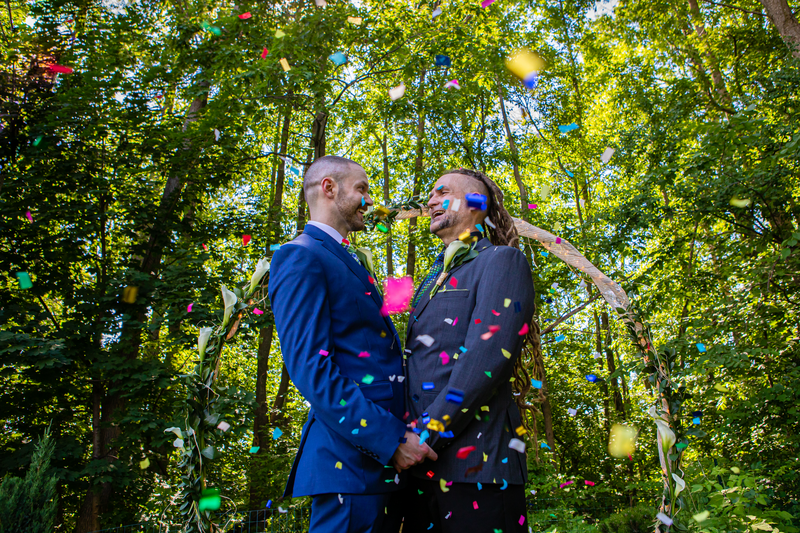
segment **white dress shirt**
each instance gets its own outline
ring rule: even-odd
[[[344,238],[336,229],[326,224],[320,222],[314,221],[308,221],[306,225],[311,225],[316,227],[320,229],[333,238],[337,243],[341,244]]]

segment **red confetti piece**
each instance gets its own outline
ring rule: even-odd
[[[403,420],[405,420],[409,417],[410,413],[409,412],[405,412],[404,417],[403,415]]]
[[[480,324],[482,321],[479,319],[475,319],[475,324]]]
[[[477,448],[474,446],[466,446],[468,447],[463,447],[458,450],[457,454],[457,458],[461,459],[465,459]]]
[[[346,239],[342,239],[342,244],[345,246],[350,246],[350,241]]]
[[[251,16],[252,16],[250,12],[246,12],[239,15],[238,16],[239,19],[244,20],[251,18]]]
[[[489,327],[489,331],[493,333],[495,333],[500,330],[500,326],[498,325],[490,325]]]
[[[246,245],[251,241],[251,236],[249,235],[243,235],[242,238],[243,245],[247,246]]]
[[[264,48],[261,54],[261,58],[264,59],[265,59],[269,52],[268,51],[267,47],[264,47]]]
[[[435,475],[433,471],[428,471],[426,474],[428,477],[432,479],[434,476]]]
[[[521,335],[526,335],[529,331],[529,325],[526,323],[524,323],[518,334]]]
[[[455,278],[451,278],[449,282],[450,285],[454,288],[456,288],[458,283],[457,279]]]
[[[163,97],[163,95],[159,94],[160,95],[156,95],[157,100],[158,99],[162,99]]]
[[[372,276],[368,276],[368,281],[373,284],[375,283],[375,281],[373,277]]]
[[[327,356],[329,355],[329,352],[326,350],[320,350],[319,353],[320,355]]]
[[[261,315],[265,312],[257,308],[254,308],[253,311],[254,314],[259,315]]]
[[[491,310],[495,317],[496,316],[500,316],[500,313],[495,310]]]
[[[204,251],[208,251],[208,246],[207,248],[206,244],[202,244],[202,249],[203,247]]]
[[[366,358],[370,357],[370,356],[369,352],[363,351],[358,354],[358,357],[362,358]]]
[[[51,65],[48,66],[49,70],[53,71],[53,72],[65,74],[70,74],[74,72],[74,71],[71,67],[55,64]]]

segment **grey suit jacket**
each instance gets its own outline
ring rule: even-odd
[[[408,420],[415,420],[419,429],[427,429],[429,419],[441,421],[454,434],[452,438],[443,437],[439,432],[431,430],[428,442],[438,454],[439,460],[425,462],[412,468],[412,475],[457,482],[524,484],[527,479],[526,457],[508,446],[521,422],[521,416],[512,394],[512,369],[522,349],[524,337],[518,333],[533,318],[534,292],[530,267],[520,250],[506,246],[495,246],[485,237],[477,243],[478,257],[452,270],[448,278],[432,299],[425,293],[410,316],[406,346],[406,368]],[[446,399],[452,390],[463,392],[463,401],[460,405]],[[476,446],[466,459],[456,457],[460,448]],[[435,339],[429,348],[418,338],[425,334]],[[489,325],[501,327],[486,340],[481,337],[490,332]]]

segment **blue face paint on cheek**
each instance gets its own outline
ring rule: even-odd
[[[365,199],[362,195],[361,204],[361,206],[364,206],[366,202],[365,203]]]

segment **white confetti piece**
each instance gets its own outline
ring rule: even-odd
[[[526,446],[524,442],[516,438],[512,438],[510,441],[508,447],[520,453],[524,453]]]
[[[406,90],[406,86],[402,83],[399,85],[389,90],[389,96],[392,101],[398,100],[400,98],[404,96]]]
[[[434,19],[438,16],[442,14],[442,11],[440,7],[437,7],[432,13],[432,19]]]
[[[568,414],[572,417],[573,417],[577,414],[577,410],[573,408],[568,408]]]
[[[461,204],[461,200],[459,199],[455,199],[452,204],[451,206],[451,210],[455,212],[459,211]]]
[[[220,141],[219,140],[221,134],[219,130],[218,129],[214,129],[215,139],[216,141]]]
[[[608,147],[607,147],[603,153],[601,157],[601,161],[605,164],[608,163],[611,158],[615,152],[615,149]]]
[[[421,335],[416,338],[416,339],[427,347],[433,346],[432,345],[435,339],[429,335]]]
[[[405,377],[406,376],[399,376],[398,375],[397,380],[399,383],[404,381]]]
[[[664,525],[670,526],[673,524],[673,520],[669,517],[664,514],[659,512],[656,516],[657,519],[661,521]]]
[[[227,424],[229,423],[223,421],[218,424],[217,428],[225,432],[230,428],[230,424]]]

